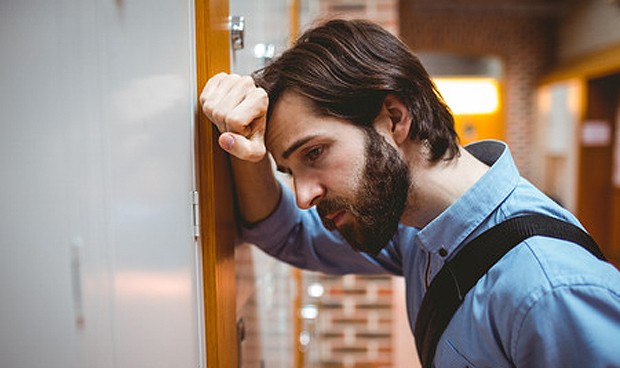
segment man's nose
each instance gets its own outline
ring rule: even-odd
[[[302,209],[308,209],[316,205],[320,201],[324,194],[325,190],[321,184],[316,180],[295,178],[294,182],[296,194],[296,199],[298,207]]]

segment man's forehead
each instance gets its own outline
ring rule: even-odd
[[[265,137],[267,148],[274,156],[278,155],[282,156],[285,152],[289,153],[289,148],[297,142],[301,136],[306,134],[309,129],[315,115],[309,99],[294,91],[287,90],[283,92],[273,108],[266,126]]]

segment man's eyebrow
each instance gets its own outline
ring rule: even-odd
[[[318,136],[316,135],[312,135],[300,139],[296,141],[287,149],[283,152],[282,156],[284,159],[288,159],[292,153],[298,149],[303,145]]]

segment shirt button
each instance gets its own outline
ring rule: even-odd
[[[444,257],[448,255],[448,253],[446,249],[442,248],[440,248],[438,254],[442,257]]]

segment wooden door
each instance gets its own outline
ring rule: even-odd
[[[197,111],[196,141],[197,179],[198,183],[200,216],[200,242],[202,247],[207,367],[237,367],[237,336],[235,326],[235,269],[234,250],[235,224],[233,206],[233,195],[227,157],[217,144],[217,133],[201,111]],[[196,55],[198,96],[209,77],[230,69],[230,38],[228,28],[228,0],[195,0],[195,19]]]
[[[611,221],[610,225],[611,229],[610,241],[611,245],[609,251],[609,256],[612,262],[618,267],[620,267],[620,91],[617,91],[616,96],[614,125],[615,129],[613,144],[612,183],[611,212]]]
[[[618,211],[615,205],[614,194],[617,190],[612,181],[613,155],[615,143],[616,118],[618,95],[620,88],[620,73],[608,76],[592,79],[587,82],[585,106],[586,106],[585,116],[580,128],[580,161],[578,173],[578,201],[577,214],[605,254],[614,259],[619,244],[614,244],[617,240],[614,230],[620,227]]]

